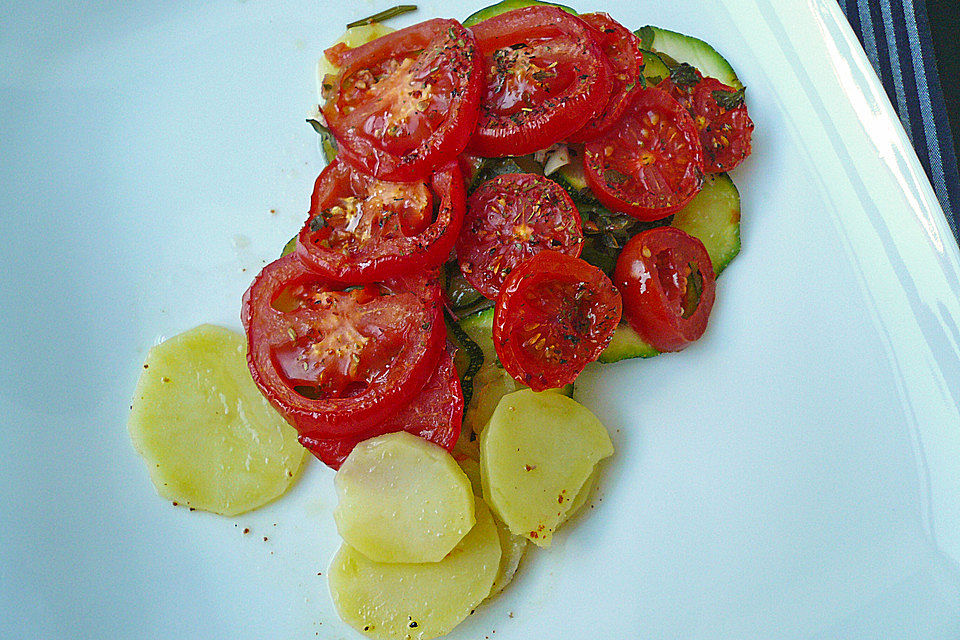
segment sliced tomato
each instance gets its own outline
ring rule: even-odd
[[[338,281],[354,283],[373,282],[433,268],[445,261],[453,247],[462,222],[465,205],[465,190],[456,161],[451,161],[433,173],[428,182],[398,183],[377,179],[354,169],[337,157],[321,174],[315,184],[309,217],[298,236],[297,253],[304,265],[322,275]]]
[[[435,277],[417,276],[350,288],[309,272],[292,253],[266,266],[243,297],[242,318],[248,341],[248,362],[254,381],[274,407],[303,435],[324,438],[348,436],[363,433],[412,399],[432,374],[445,341],[445,327],[441,315],[442,293]]]
[[[477,52],[473,35],[454,20],[433,19],[388,34],[354,49],[342,47],[327,52],[328,57],[341,67],[338,73],[323,80],[323,114],[337,141],[340,154],[351,164],[374,176],[387,180],[410,181],[425,178],[434,167],[454,159],[465,147],[476,125],[482,78],[481,56]]]
[[[497,299],[493,323],[493,339],[496,352],[506,371],[518,381],[538,391],[571,383],[588,363],[594,361],[608,344],[620,320],[622,305],[619,294],[606,274],[578,258],[551,251],[544,251],[524,262],[508,276]]]
[[[642,88],[641,75],[643,67],[643,57],[640,47],[640,39],[629,30],[605,13],[590,13],[579,16],[588,24],[595,29],[595,38],[602,48],[610,67],[611,87],[606,105],[600,115],[586,123],[583,127],[566,138],[570,142],[585,142],[603,134],[615,124],[625,110],[633,95]]]
[[[682,208],[698,193],[703,183],[703,156],[698,132],[691,116],[682,105],[661,89],[649,87],[640,90],[634,97],[620,119],[607,133],[585,145],[584,168],[587,181],[592,191],[605,206],[647,221],[660,219]]]
[[[326,439],[300,435],[299,442],[329,467],[337,470],[355,446],[364,439],[387,433],[405,431],[429,441],[449,451],[453,448],[460,434],[464,402],[459,379],[449,347],[441,356],[437,368],[418,395],[365,435]]]
[[[689,65],[682,65],[658,85],[685,106],[693,118],[698,130],[704,154],[704,172],[709,173],[718,173],[732,170],[751,154],[752,147],[751,143],[754,124],[749,116],[744,99],[744,89],[737,90],[711,77],[704,77],[694,68]]]
[[[536,174],[504,174],[481,184],[468,199],[468,210],[461,233],[457,240],[457,255],[461,270],[469,283],[488,299],[495,299],[505,279],[521,262],[544,250],[558,251],[574,257],[579,256],[582,248],[583,237],[579,212],[567,192],[554,181]]]
[[[700,240],[675,227],[663,226],[644,231],[633,237],[625,246],[618,260],[614,273],[614,280],[623,297],[624,315],[635,331],[649,344],[661,352],[680,351],[701,337],[705,330],[715,298],[715,276],[709,255]]]
[[[472,27],[484,64],[486,83],[480,107],[480,118],[476,132],[470,143],[471,151],[485,157],[518,156],[546,148],[570,135],[600,113],[610,93],[609,71],[603,52],[592,36],[592,28],[580,19],[557,7],[540,5],[508,11],[485,20]]]
[[[706,78],[696,86],[694,93],[693,111],[695,122],[699,130],[705,158],[705,172],[710,173],[717,173],[729,171],[741,164],[752,152],[752,135],[754,124],[748,114],[742,89],[738,91],[713,78]]]

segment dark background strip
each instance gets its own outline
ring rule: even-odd
[[[960,180],[958,176],[957,157],[960,153],[960,139],[951,132],[960,132],[960,17],[960,2],[954,0],[839,0],[839,4],[859,38],[910,138],[956,238],[960,243]]]

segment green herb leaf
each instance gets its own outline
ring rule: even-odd
[[[331,134],[328,128],[318,120],[313,118],[307,118],[306,122],[311,125],[311,126],[317,134],[324,135],[331,135]]]
[[[455,339],[468,355],[468,365],[461,378],[461,389],[465,406],[467,406],[472,398],[474,389],[474,378],[484,361],[483,351],[476,342],[472,340],[459,324],[450,311],[446,309],[445,316],[447,326],[454,335]]]
[[[735,91],[716,90],[711,92],[712,96],[720,107],[728,111],[736,109],[744,104],[745,96],[745,87]]]
[[[700,82],[701,76],[695,67],[687,63],[682,63],[671,71],[670,77],[677,86],[694,86]]]
[[[653,41],[655,36],[653,28],[648,25],[639,29],[634,33],[641,39],[641,49],[652,50]]]
[[[604,171],[603,176],[608,183],[623,184],[629,180],[629,176],[612,168],[609,168]]]
[[[352,22],[347,25],[348,29],[353,27],[362,26],[384,21],[409,12],[416,11],[417,5],[399,5],[359,20]]]

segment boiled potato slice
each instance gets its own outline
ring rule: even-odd
[[[564,515],[560,525],[574,517],[581,511],[586,504],[597,482],[599,472],[599,468],[595,467],[593,471],[576,495],[568,510]]]
[[[498,534],[500,540],[502,553],[497,575],[488,597],[495,597],[512,579],[517,570],[527,546],[527,539],[523,537],[512,534],[503,523],[496,521]],[[482,489],[482,482],[480,474],[480,463],[471,458],[464,458],[458,461],[463,470],[470,480],[473,489],[476,495],[481,495]]]
[[[511,582],[517,571],[528,544],[527,538],[512,534],[504,524],[497,522],[497,532],[500,539],[501,551],[501,557],[497,573],[488,598],[492,598],[497,595]]]
[[[293,483],[304,460],[305,450],[297,443],[297,434],[269,404],[254,384],[245,361],[246,343],[242,335],[220,327],[203,325],[164,341],[150,350],[136,389],[128,425],[133,444],[146,462],[153,482],[162,497],[191,507],[225,515],[236,515],[263,505],[284,493]]]
[[[334,480],[339,501],[333,513],[341,537],[354,548],[376,562],[415,563],[440,561],[459,543],[475,523],[473,491],[469,480],[451,455],[439,446],[406,432],[398,432],[372,438],[358,444],[343,463]]]
[[[480,472],[480,462],[470,457],[464,457],[457,462],[471,483],[471,487],[475,495],[482,495],[482,484]]]
[[[526,387],[517,381],[498,364],[490,363],[484,363],[474,380],[475,393],[464,413],[463,422],[463,429],[479,435],[489,421],[501,398],[505,395]],[[573,384],[568,384],[561,388],[544,390],[544,392],[560,393],[569,397],[573,392]]]
[[[495,364],[485,362],[474,379],[474,396],[464,413],[463,422],[463,428],[479,435],[489,420],[501,398],[507,394],[522,388],[505,370]]]
[[[525,389],[504,396],[480,437],[482,482],[484,498],[499,519],[507,525],[513,534],[525,536],[539,546],[549,546],[553,533],[562,520],[598,461],[613,454],[613,447],[606,429],[592,413],[576,401],[556,393],[538,393]]]
[[[373,638],[388,640],[424,640],[446,634],[469,615],[480,602],[489,594],[499,566],[501,551],[496,525],[488,509],[481,499],[475,499],[476,524],[451,553],[438,563],[380,563],[373,561],[346,544],[341,546],[329,570],[329,584],[334,603],[342,619],[356,629]]]

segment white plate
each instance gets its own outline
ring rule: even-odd
[[[756,128],[754,155],[734,176],[743,196],[743,252],[721,278],[718,302],[706,338],[683,354],[596,368],[584,376],[579,395],[614,432],[617,448],[593,508],[546,551],[531,554],[508,592],[461,625],[454,638],[960,638],[960,260],[941,210],[858,44],[832,0],[729,0],[608,4],[584,0],[579,10],[607,9],[628,25],[658,24],[705,37],[727,55],[746,84]],[[0,33],[0,200],[5,261],[0,281],[2,384],[0,388],[0,638],[355,638],[334,614],[323,574],[338,542],[331,516],[332,473],[313,463],[290,495],[257,512],[230,520],[175,507],[157,497],[126,433],[124,421],[141,360],[151,344],[204,321],[238,327],[239,298],[251,279],[303,222],[313,180],[321,167],[315,137],[304,121],[312,103],[314,58],[347,22],[394,2],[225,1],[7,4]],[[440,15],[465,16],[483,3],[431,0],[405,22]]]

